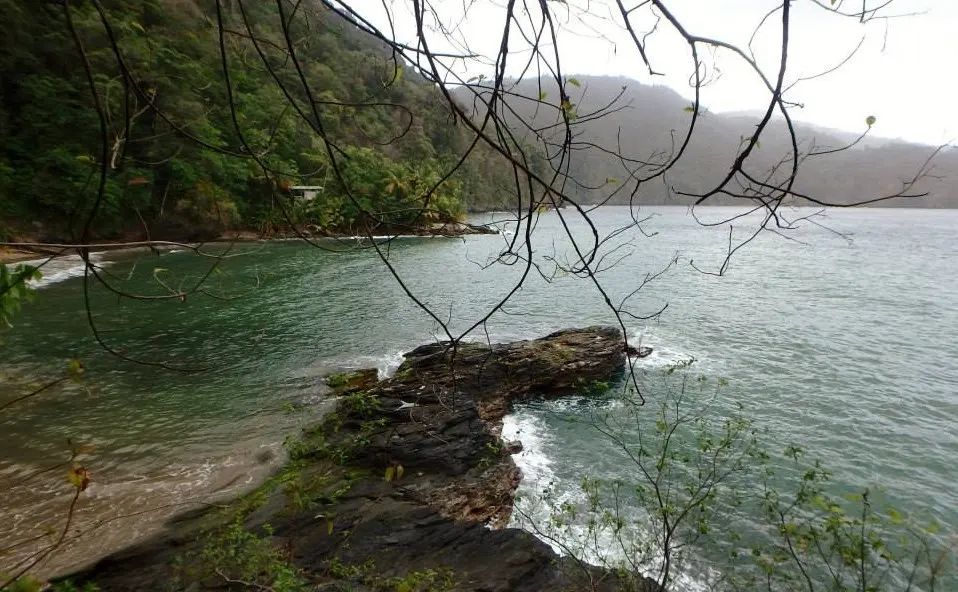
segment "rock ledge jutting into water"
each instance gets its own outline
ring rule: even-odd
[[[393,377],[377,383],[372,371],[329,377],[328,382],[341,397],[335,411],[307,431],[291,452],[297,483],[313,483],[304,494],[285,485],[262,488],[240,518],[245,528],[273,544],[318,590],[397,590],[391,579],[413,573],[442,573],[455,591],[615,590],[621,582],[616,575],[557,556],[549,546],[522,530],[506,528],[521,475],[511,456],[521,445],[500,441],[501,421],[512,402],[533,397],[559,397],[583,392],[596,382],[607,382],[623,369],[627,357],[620,331],[607,326],[557,332],[541,339],[504,344],[460,343],[454,350],[444,343],[425,345],[411,351]],[[153,589],[156,582],[168,582],[192,572],[196,589],[245,589],[228,563],[216,569],[203,546],[225,522],[238,520],[232,515],[207,511],[180,518],[171,528],[171,533],[102,560],[76,579],[94,582],[104,591]],[[655,589],[654,581],[643,580],[646,591]]]

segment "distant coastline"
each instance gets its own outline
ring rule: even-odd
[[[94,253],[127,251],[132,252],[140,250],[161,252],[179,249],[195,249],[207,245],[217,245],[243,243],[265,243],[278,241],[311,240],[355,241],[373,240],[383,241],[401,238],[448,238],[484,234],[498,234],[499,230],[483,225],[456,222],[439,224],[403,232],[378,234],[330,233],[280,233],[267,236],[251,231],[239,231],[224,233],[213,239],[202,241],[183,241],[162,239],[142,240],[117,240],[93,241],[86,244],[34,240],[13,241],[10,246],[0,246],[0,264],[15,264],[71,255],[84,246]]]

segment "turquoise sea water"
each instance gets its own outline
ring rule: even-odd
[[[25,308],[0,345],[0,402],[63,370],[68,359],[80,358],[87,368],[82,382],[55,389],[0,417],[0,478],[10,482],[62,460],[68,439],[97,447],[85,461],[95,477],[79,525],[100,525],[95,545],[76,544],[50,571],[73,565],[148,532],[180,502],[225,495],[249,485],[278,462],[283,437],[321,412],[325,392],[317,377],[333,368],[378,366],[384,374],[399,364],[401,352],[444,335],[436,323],[412,303],[373,251],[329,242],[335,253],[296,243],[237,246],[208,281],[208,292],[181,300],[129,301],[96,284],[90,288],[91,311],[103,341],[125,355],[178,368],[173,370],[122,361],[94,343],[84,305],[83,283],[65,262]],[[599,280],[616,305],[649,275],[676,264],[630,299],[628,309],[638,316],[668,307],[654,320],[624,319],[631,339],[656,349],[639,367],[648,373],[691,356],[698,372],[730,380],[723,403],[743,403],[746,414],[765,430],[769,448],[800,443],[835,472],[835,485],[846,490],[881,483],[889,500],[907,510],[923,512],[954,532],[958,526],[958,211],[878,210],[835,211],[802,223],[785,238],[767,233],[736,254],[724,278],[701,273],[718,269],[728,248],[728,227],[704,228],[679,207],[642,209],[649,221],[606,242]],[[506,235],[457,239],[409,238],[389,244],[388,256],[409,289],[459,332],[470,326],[512,289],[522,274],[522,263],[488,265],[511,238],[512,227],[503,223]],[[555,269],[575,261],[555,211],[541,216],[533,234],[536,268],[505,308],[472,336],[497,341],[536,337],[563,327],[616,322],[592,282]],[[545,480],[572,491],[584,473],[614,476],[618,466],[595,433],[584,424],[564,421],[577,407],[557,403],[522,406],[508,419],[506,430],[518,431],[527,448],[516,458],[526,475],[522,490],[530,492]],[[196,282],[213,262],[188,251],[156,256],[141,253],[104,256],[103,275],[117,289],[157,296]],[[0,540],[14,540],[55,522],[68,494],[59,480],[41,481],[0,501]],[[604,236],[630,221],[628,209],[609,207],[593,212],[596,226]],[[718,208],[698,211],[705,220],[718,220],[732,211]],[[746,236],[748,218],[735,224],[734,238]],[[139,515],[102,526],[104,520],[140,511]],[[577,223],[575,236],[588,238],[589,229]]]

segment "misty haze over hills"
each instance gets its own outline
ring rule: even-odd
[[[668,87],[644,85],[629,78],[574,76],[579,85],[566,85],[578,118],[573,123],[574,142],[569,171],[572,181],[565,187],[568,194],[588,204],[604,200],[630,177],[630,170],[641,166],[638,162],[624,163],[616,154],[638,161],[661,163],[683,139],[691,123],[690,102]],[[794,190],[826,202],[848,204],[895,194],[922,169],[936,147],[890,139],[867,137],[847,150],[808,158],[800,166]],[[727,173],[744,141],[752,135],[762,116],[761,112],[714,113],[703,110],[683,159],[664,178],[643,185],[634,203],[657,204],[688,204],[695,199],[681,194],[703,192],[716,186]],[[520,119],[536,129],[545,129],[543,136],[563,132],[560,126],[549,128],[561,120],[557,105],[559,94],[553,80],[524,80],[507,89],[514,93],[506,101],[514,114],[507,120],[518,136],[532,136]],[[875,204],[884,206],[958,208],[958,150],[945,148],[931,161],[923,176],[907,193],[929,193],[922,198],[897,198]],[[771,179],[784,179],[790,166],[791,141],[784,119],[776,118],[766,128],[746,170],[762,180],[776,164],[788,157],[789,165]],[[857,138],[855,134],[796,122],[795,127],[800,154],[845,147]],[[458,96],[468,108],[482,107],[471,91],[461,88]],[[629,191],[619,191],[607,202],[613,204],[630,203]],[[733,204],[740,200],[725,196],[710,198],[710,204]],[[592,115],[614,103],[603,116]],[[551,107],[534,100],[541,96]]]

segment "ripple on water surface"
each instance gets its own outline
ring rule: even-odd
[[[653,356],[636,362],[636,369],[650,374],[694,356],[698,372],[728,378],[730,386],[720,405],[741,401],[750,417],[768,430],[769,448],[798,442],[835,471],[841,488],[881,483],[892,501],[908,510],[926,508],[945,528],[958,529],[958,363],[958,212],[863,210],[830,214],[826,225],[855,239],[852,243],[811,225],[801,232],[802,244],[767,236],[749,245],[722,279],[697,273],[687,263],[721,262],[727,247],[727,232],[699,228],[683,208],[656,208],[647,229],[655,237],[621,235],[635,244],[636,254],[600,275],[613,300],[625,297],[646,274],[661,270],[680,249],[680,264],[629,300],[638,315],[669,305],[660,320],[628,323],[632,343],[654,347]],[[5,459],[0,462],[0,479],[48,467],[63,460],[66,437],[98,448],[88,460],[95,482],[82,510],[93,524],[113,516],[95,507],[126,514],[164,503],[237,490],[267,469],[256,460],[262,447],[273,450],[306,419],[283,412],[288,405],[307,410],[326,399],[316,377],[334,368],[378,367],[382,376],[396,369],[400,352],[444,336],[432,320],[418,309],[368,249],[334,255],[291,242],[252,248],[249,256],[224,261],[209,287],[218,296],[242,296],[226,301],[197,295],[182,302],[120,302],[104,289],[93,290],[93,313],[108,344],[149,361],[184,365],[198,373],[172,372],[119,361],[92,345],[75,265],[50,269],[35,301],[26,306],[5,339],[0,371],[13,378],[0,383],[0,401],[61,372],[68,358],[81,358],[88,368],[81,385],[65,385],[20,408],[16,419],[0,418]],[[480,268],[503,249],[501,236],[475,236],[463,240],[405,239],[390,245],[390,260],[411,289],[459,331],[469,326],[513,288],[522,270],[517,266]],[[540,336],[563,327],[614,322],[600,295],[586,282],[559,274],[548,284],[534,274],[504,310],[474,337],[502,341]],[[518,460],[529,482],[555,477],[557,466],[588,471],[600,445],[594,433],[574,432],[566,439],[549,420],[556,413],[588,413],[574,403],[560,409],[529,407],[517,416],[526,450]],[[153,275],[160,272],[170,285],[186,285],[208,271],[210,261],[188,253],[109,255],[101,263],[127,287],[161,294]],[[34,533],[62,511],[65,491],[59,478],[6,498],[0,509],[0,540]],[[539,218],[537,257],[570,261],[556,214],[548,212]],[[603,233],[621,226],[629,214],[623,209],[601,208],[594,214]],[[139,533],[156,526],[145,512]],[[577,480],[559,479],[571,493]],[[89,549],[79,549],[73,560],[89,557]]]

